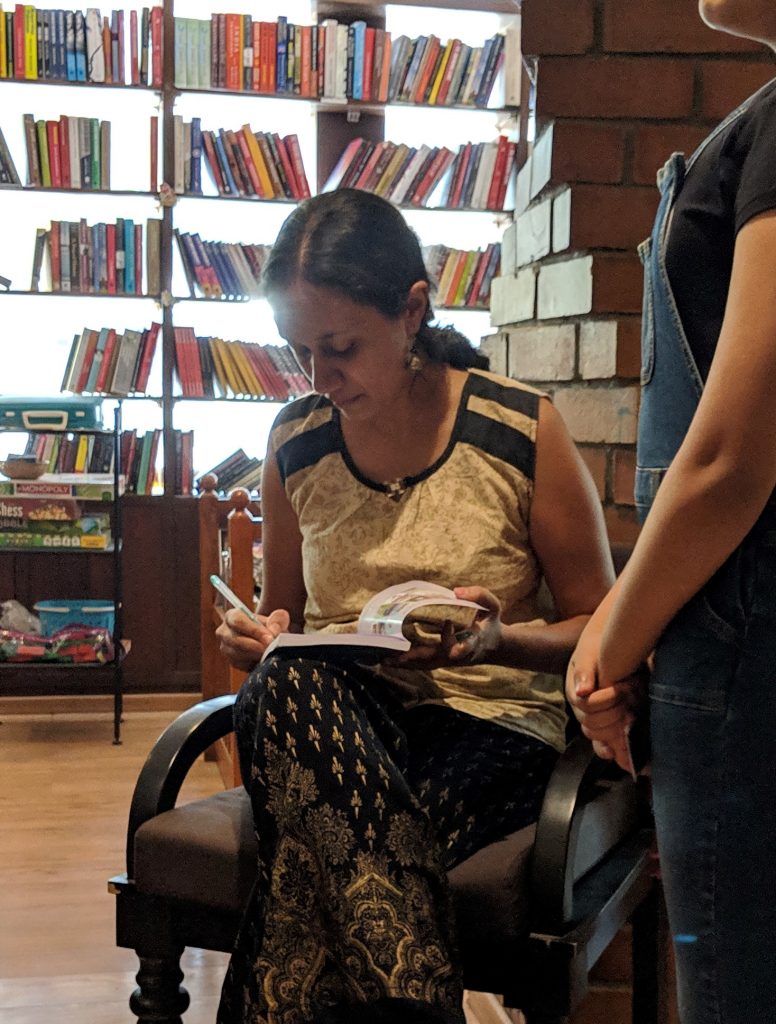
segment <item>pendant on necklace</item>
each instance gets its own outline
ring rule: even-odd
[[[384,483],[387,497],[395,502],[399,502],[408,489],[408,485],[405,478],[400,478]]]

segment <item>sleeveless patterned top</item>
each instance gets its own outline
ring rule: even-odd
[[[345,631],[353,628],[365,600],[385,587],[419,578],[445,586],[481,585],[501,599],[504,623],[546,621],[552,612],[542,594],[540,570],[529,540],[538,410],[541,393],[520,383],[479,370],[469,370],[465,381],[456,419],[447,448],[432,466],[410,479],[397,501],[387,487],[363,477],[351,460],[342,435],[338,411],[327,398],[313,393],[286,406],[275,420],[269,446],[300,527],[306,595],[305,630]],[[425,670],[381,666],[380,670],[407,706],[424,703],[446,704],[461,711],[537,737],[560,750],[564,747],[565,713],[561,679],[557,676],[489,664]]]

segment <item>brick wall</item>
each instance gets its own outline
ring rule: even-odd
[[[522,0],[523,51],[535,72],[536,141],[522,144],[515,221],[503,237],[502,276],[494,281],[491,308],[495,332],[482,343],[495,369],[551,391],[595,479],[613,540],[633,540],[637,532],[632,496],[638,399],[639,347],[642,274],[635,247],[649,233],[657,201],[654,174],[673,150],[691,151],[715,122],[776,72],[771,54],[763,48],[707,29],[698,18],[696,0]],[[528,111],[522,113],[522,136],[527,137]]]

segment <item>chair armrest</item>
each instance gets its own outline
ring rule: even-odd
[[[233,729],[233,716],[234,694],[226,694],[196,704],[179,715],[163,732],[151,750],[137,780],[130,809],[127,838],[127,876],[132,879],[134,864],[134,837],[139,827],[153,817],[174,807],[184,779],[198,757],[220,738],[229,734]]]
[[[531,914],[534,930],[548,932],[560,928],[572,919],[574,886],[578,876],[577,849],[583,812],[588,809],[586,826],[595,830],[596,836],[586,838],[592,845],[592,852],[583,850],[581,860],[590,868],[611,850],[632,830],[636,822],[637,788],[625,775],[611,783],[611,766],[594,755],[591,743],[580,735],[571,740],[558,762],[549,780],[538,821],[531,868]],[[597,799],[605,805],[598,821],[591,820],[590,806]]]

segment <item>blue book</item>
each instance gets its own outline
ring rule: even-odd
[[[472,98],[476,100],[490,56],[492,50],[495,43],[495,37],[491,37],[490,39],[486,40],[483,46],[478,64],[473,77],[471,92]]]
[[[65,11],[65,37],[66,59],[66,76],[68,81],[74,81],[77,79],[75,38],[75,12]]]
[[[93,393],[94,391],[110,329],[106,327],[100,329],[97,343],[88,375],[86,383],[83,390],[87,392]]]
[[[85,28],[85,20],[83,12],[79,11],[74,11],[74,43],[76,78],[77,81],[87,81],[87,76],[86,37]]]
[[[277,20],[276,68],[276,92],[283,94],[286,90],[287,66],[287,49],[288,25],[286,16],[279,16]]]
[[[124,219],[124,234],[125,242],[124,246],[125,254],[125,265],[124,290],[130,294],[134,294],[135,290],[135,253],[134,222],[130,219]]]
[[[217,276],[225,295],[235,297],[241,295],[241,289],[228,259],[218,243],[204,243],[207,252],[212,265],[215,267]]]
[[[202,148],[201,117],[193,117],[191,123],[191,150],[190,173],[190,191],[194,193],[201,194],[202,190],[201,185],[201,164]]]
[[[213,131],[213,139],[218,155],[225,181],[228,185],[229,194],[234,195],[239,195],[239,189],[238,189],[230,167],[223,139],[223,129],[219,129],[217,133]]]
[[[353,85],[352,98],[358,100],[363,99],[364,92],[363,87],[363,80],[366,22],[358,20],[352,23],[352,27],[354,34],[353,71]]]

